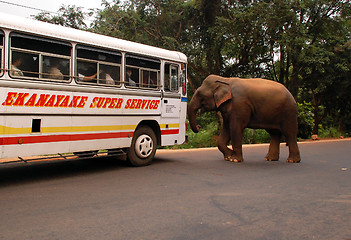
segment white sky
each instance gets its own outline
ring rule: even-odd
[[[41,12],[30,8],[40,9],[51,12],[57,12],[59,8],[63,5],[67,6],[70,5],[74,5],[77,7],[83,7],[84,12],[91,8],[101,8],[101,0],[0,0],[0,12],[4,12],[10,14],[16,15],[29,18],[32,15],[36,15]],[[31,8],[20,7],[25,6],[29,7]],[[16,6],[20,4],[22,6]]]

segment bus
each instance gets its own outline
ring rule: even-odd
[[[31,156],[50,156],[56,154],[71,153],[77,156],[94,156],[98,153],[121,154],[134,166],[148,166],[153,160],[157,146],[166,146],[182,144],[185,140],[187,99],[187,57],[182,53],[71,28],[0,13],[0,159],[15,159],[19,161]]]

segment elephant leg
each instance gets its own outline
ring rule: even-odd
[[[289,157],[288,155],[287,162],[290,163],[297,163],[301,161],[301,159],[298,146],[297,144],[297,140],[295,136],[286,136],[288,145],[289,147]]]
[[[295,117],[294,120],[286,125],[283,129],[283,133],[286,138],[287,144],[289,148],[289,155],[287,159],[287,162],[292,163],[297,163],[301,161],[301,159],[299,149],[297,143],[297,119]]]
[[[228,129],[224,127],[221,131],[221,132],[217,140],[217,145],[219,150],[223,153],[224,157],[225,160],[228,161],[230,156],[232,155],[232,150],[228,148],[228,144],[230,139],[230,137]]]
[[[232,142],[233,152],[229,159],[230,162],[243,162],[242,148],[242,144],[243,130],[245,129],[234,125],[236,124],[234,123],[233,123],[231,129],[231,138]]]
[[[282,135],[280,131],[268,130],[266,128],[266,131],[270,134],[271,142],[270,140],[269,150],[265,158],[266,161],[277,161],[279,160],[280,148],[280,144]]]

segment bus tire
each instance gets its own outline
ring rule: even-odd
[[[127,158],[131,165],[134,166],[138,166],[136,167],[149,165],[152,163],[154,156],[156,152],[157,142],[156,136],[153,130],[149,127],[145,126],[140,126],[142,127],[137,128],[133,136],[131,146],[127,151]]]

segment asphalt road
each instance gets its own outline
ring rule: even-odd
[[[351,139],[339,141],[304,143],[299,144],[302,160],[299,164],[286,163],[287,147],[281,146],[281,160],[277,162],[267,162],[263,160],[267,150],[267,145],[244,146],[244,163],[235,163],[225,162],[217,149],[208,149],[177,151],[159,151],[152,166],[137,168],[129,167],[125,164],[109,159],[82,160],[0,165],[0,239],[36,239],[114,239],[168,239],[177,240],[194,239],[234,239],[301,240],[306,239],[351,240]]]

